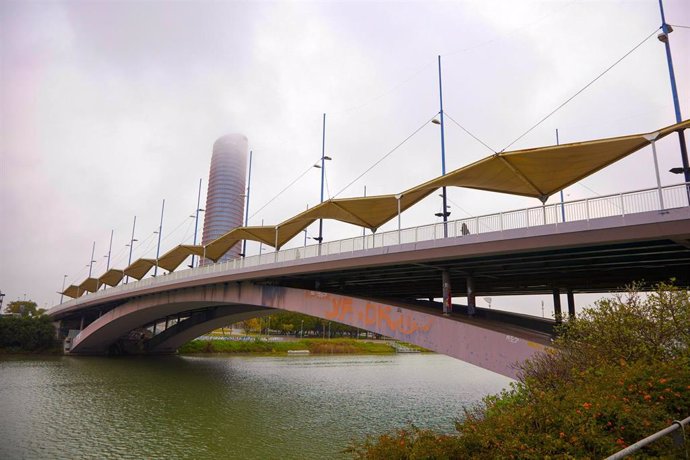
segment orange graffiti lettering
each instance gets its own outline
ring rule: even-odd
[[[332,299],[331,300],[332,306],[332,310],[325,313],[326,318],[330,320],[334,320],[338,316],[339,310],[339,304],[338,299],[334,298]]]
[[[397,331],[402,319],[398,314],[398,320],[394,322],[391,318],[390,315],[392,308],[389,306],[378,305],[378,326],[380,329],[384,320],[389,329],[393,331]]]
[[[337,319],[341,322],[345,320],[345,317],[349,315],[351,317],[353,313],[352,302],[352,298],[340,298],[340,313]]]
[[[365,326],[374,325],[375,325],[377,321],[376,316],[376,305],[371,303],[367,302],[365,309],[365,320],[364,322]],[[370,312],[372,313],[370,316]]]

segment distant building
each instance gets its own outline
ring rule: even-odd
[[[210,170],[202,239],[202,244],[206,245],[234,228],[243,226],[245,196],[248,141],[244,135],[238,134],[229,134],[218,139],[214,142]],[[219,260],[224,261],[239,257],[242,244],[238,243]]]

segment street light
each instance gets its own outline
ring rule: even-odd
[[[64,274],[63,277],[62,289],[60,293],[61,295],[60,300],[60,304],[64,303],[63,302],[63,301],[65,286],[66,279],[68,275]]]
[[[662,33],[658,35],[659,41],[663,43],[665,47],[668,68],[675,113],[676,123],[682,123],[682,118],[673,62],[669,39],[669,35],[673,30],[671,26],[666,23],[662,0],[659,0],[659,6],[661,19],[662,23],[661,26]],[[685,138],[683,130],[678,130],[679,143],[683,168],[684,178],[686,183],[690,182],[690,166]]]
[[[436,217],[443,217],[445,223],[447,221],[447,217],[450,216],[451,212],[447,210],[450,209],[450,205],[446,205],[446,198],[444,194],[439,194],[439,196],[443,198],[443,202],[445,206],[445,210],[441,210],[443,211],[435,214]]]
[[[165,199],[163,199],[162,204],[161,215],[159,227],[158,231],[154,231],[154,235],[156,232],[158,235],[158,239],[156,255],[156,263],[153,276],[155,277],[157,276],[158,266],[159,262],[160,248],[162,233],[162,228],[164,211],[165,203]]]
[[[438,55],[438,70],[439,92],[439,102],[440,108],[439,113],[440,117],[440,121],[435,119],[431,122],[440,125],[441,129],[441,150],[442,170],[442,174],[444,177],[446,173],[445,158],[445,145],[444,122],[443,100],[442,89],[441,55]],[[442,189],[442,215],[444,224],[444,237],[448,237],[447,230],[447,222],[448,214],[446,213],[447,205],[447,197],[446,188],[445,185]]]
[[[89,273],[88,278],[91,278],[92,272],[93,263],[97,261],[95,259],[94,261],[95,247],[95,241],[93,242],[91,259],[88,266],[89,268]]]
[[[313,166],[321,169],[321,176],[320,199],[320,203],[323,203],[324,195],[325,164],[325,160],[332,160],[332,158],[325,155],[325,129],[326,115],[324,112],[323,116],[322,131],[322,151],[321,162],[320,166],[316,164]],[[319,245],[323,242],[323,219],[319,219],[319,234],[318,239]]]
[[[130,264],[131,266],[132,253],[133,247],[133,243],[138,240],[134,238],[134,234],[136,225],[136,216],[134,216],[134,218],[131,237],[130,243],[125,246],[129,246],[128,268]],[[126,276],[125,283],[126,284],[128,284],[129,276]]]
[[[244,226],[246,227],[248,226],[249,212],[250,197],[251,183],[251,178],[252,164],[253,152],[254,151],[250,150],[249,161],[249,165],[247,185],[246,194],[245,196],[246,200],[245,213]],[[242,245],[242,250],[241,257],[244,258],[246,254],[246,249],[247,241],[245,238]]]
[[[195,218],[195,225],[193,245],[197,246],[196,245],[197,239],[198,226],[199,212],[203,212],[205,210],[200,207],[200,202],[202,182],[202,177],[199,181],[198,193],[197,206],[194,215],[189,216]],[[192,254],[191,264],[189,266],[190,268],[194,268],[194,259],[195,255]]]

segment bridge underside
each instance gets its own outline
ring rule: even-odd
[[[467,279],[472,277],[476,293],[496,296],[505,295],[550,294],[554,288],[580,293],[611,292],[624,287],[634,281],[644,282],[647,286],[674,278],[679,286],[690,286],[690,241],[666,239],[548,250],[525,253],[502,254],[410,263],[406,262],[369,267],[365,269],[355,268],[269,277],[255,281],[307,289],[315,289],[357,296],[377,296],[389,299],[442,298],[441,272],[446,270],[450,273],[454,296],[465,296],[467,292]]]
[[[134,343],[142,353],[172,353],[182,344],[209,331],[234,322],[271,313],[276,309],[296,312],[338,322],[415,344],[462,360],[510,377],[517,375],[513,364],[523,361],[549,344],[550,334],[515,324],[507,324],[480,317],[470,318],[460,313],[445,317],[435,309],[400,304],[396,305],[329,293],[274,286],[261,286],[248,283],[227,283],[222,285],[198,287],[139,297],[117,306],[106,312],[85,327],[73,342],[71,354],[106,354],[113,351],[113,347],[121,347],[123,338],[129,337],[130,347]],[[132,337],[132,332],[154,323],[161,329],[152,337]],[[547,321],[531,320],[542,323],[537,328],[547,331],[550,325]]]

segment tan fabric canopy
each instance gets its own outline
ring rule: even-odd
[[[380,195],[378,196],[335,199],[326,201],[283,222],[278,227],[278,243],[280,247],[318,219],[331,219],[375,230],[398,214],[398,200],[396,195]],[[409,208],[433,192],[433,188],[422,190],[411,190],[400,193],[400,213]]]
[[[86,291],[75,285],[70,285],[69,287],[62,292],[62,294],[71,298],[77,298],[84,294]]]
[[[145,276],[152,267],[156,265],[156,260],[152,259],[140,258],[124,269],[124,274],[134,278],[140,280]]]
[[[158,260],[158,266],[172,272],[188,257],[193,254],[199,256],[203,255],[203,246],[185,245],[179,245],[174,248],[163,255]]]
[[[318,219],[332,219],[375,230],[396,215],[398,211],[398,201],[395,195],[383,195],[379,196],[334,199],[326,201],[295,216],[275,226],[260,226],[235,228],[206,246],[205,257],[214,261],[218,260],[237,243],[243,240],[248,240],[260,242],[272,247],[280,247],[292,239],[299,233]],[[433,190],[415,190],[401,194],[400,205],[401,212],[410,207],[433,192]]]
[[[251,226],[247,227],[239,227],[232,230],[205,246],[205,253],[201,254],[206,258],[215,262],[218,260],[237,243],[243,240],[257,241],[272,246],[275,244],[275,227],[263,226]]]
[[[85,291],[91,292],[95,292],[99,289],[102,284],[97,278],[88,278],[82,282],[79,286],[80,290]]]
[[[117,269],[110,269],[104,274],[98,278],[101,283],[113,287],[117,285],[121,281],[124,276],[124,271]]]
[[[383,224],[429,195],[441,187],[454,186],[533,197],[544,201],[551,195],[621,159],[670,134],[690,127],[690,119],[652,133],[640,134],[538,148],[497,153],[395,195],[331,199],[286,220],[276,226],[260,226],[235,228],[206,246],[180,245],[165,253],[158,261],[158,266],[172,272],[190,255],[194,254],[214,261],[218,260],[236,244],[243,240],[258,241],[278,249],[318,219],[332,219],[371,229],[375,231]],[[95,292],[103,283],[115,287],[125,275],[141,280],[156,263],[156,259],[140,258],[123,270],[111,269],[99,278],[88,278],[78,286],[70,285],[62,294],[76,299],[85,292]]]
[[[639,134],[605,139],[514,151],[495,154],[430,181],[412,190],[436,189],[445,186],[456,186],[540,198],[543,202],[551,195],[576,182],[633,153],[650,144],[650,136],[657,133],[656,141],[673,132],[690,127],[690,119],[662,129],[655,133]]]

